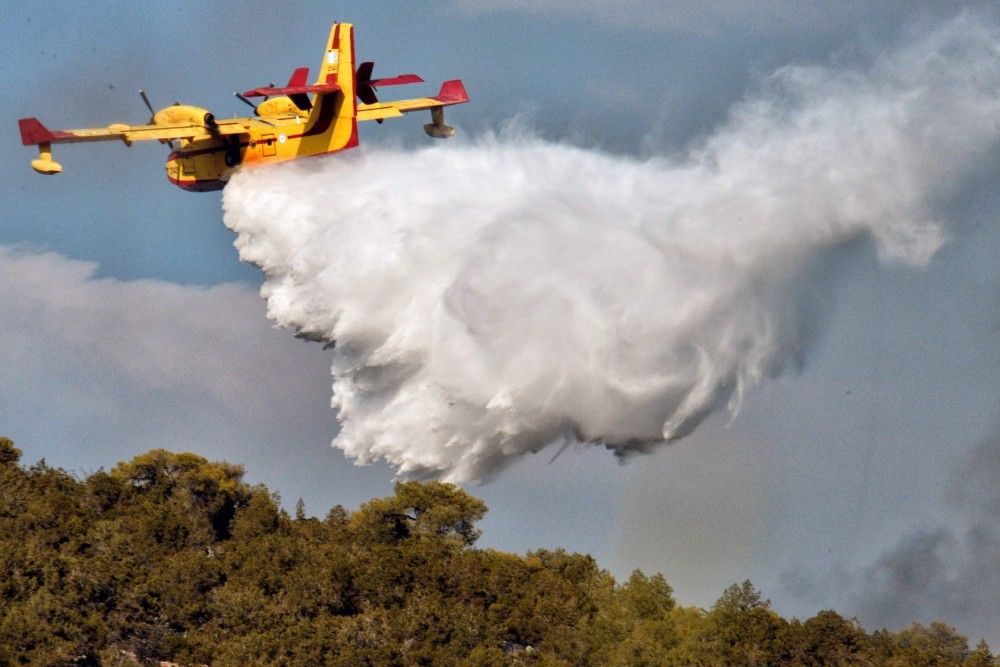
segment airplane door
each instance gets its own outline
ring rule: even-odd
[[[263,157],[276,156],[276,144],[275,135],[271,134],[262,134],[260,142]]]

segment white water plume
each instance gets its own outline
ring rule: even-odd
[[[384,458],[402,473],[465,481],[487,478],[514,457],[568,437],[626,451],[681,437],[721,405],[735,411],[746,388],[795,364],[807,348],[811,323],[825,306],[817,269],[837,247],[860,238],[873,238],[883,259],[924,265],[947,237],[939,206],[995,147],[1000,131],[1000,39],[996,28],[962,15],[862,68],[785,67],[767,79],[757,94],[734,107],[726,123],[681,159],[621,157],[510,133],[416,150],[375,148],[236,174],[224,192],[225,223],[237,232],[240,257],[263,268],[269,317],[306,337],[333,342],[333,404],[342,427],[333,444],[362,463]]]

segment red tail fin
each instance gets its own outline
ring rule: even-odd
[[[36,118],[33,117],[20,119],[18,122],[23,145],[37,145],[43,143],[49,143],[56,137]]]
[[[296,69],[291,76],[286,87],[292,88],[306,86],[308,77],[309,69],[308,67],[302,67]]]

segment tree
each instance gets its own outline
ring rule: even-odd
[[[19,460],[22,454],[21,450],[15,447],[13,441],[5,437],[0,437],[0,466],[5,465],[16,464]]]
[[[640,620],[648,620],[663,619],[676,604],[672,596],[673,591],[662,575],[658,573],[650,577],[635,569],[626,583],[621,589],[619,594],[628,614]]]
[[[113,478],[129,483],[137,492],[151,497],[154,502],[173,501],[181,505],[185,511],[198,513],[207,520],[216,538],[228,537],[230,523],[238,507],[243,506],[252,494],[252,489],[242,482],[244,471],[242,467],[224,462],[210,463],[202,457],[192,453],[176,453],[158,449],[135,457],[132,461],[118,465],[110,472]]]
[[[474,525],[487,511],[485,504],[454,485],[440,482],[398,482],[395,486],[395,495],[365,503],[352,519],[352,527],[358,535],[376,542],[392,542],[412,538],[428,538],[448,541],[460,546],[471,546],[481,533]]]
[[[750,581],[746,580],[741,584],[734,584],[727,588],[714,605],[708,617],[709,622],[707,640],[711,642],[717,654],[728,664],[755,665],[771,665],[781,662],[788,647],[784,635],[788,623],[770,609],[770,601],[764,599]]]
[[[155,450],[81,481],[42,462],[25,469],[12,442],[0,438],[0,664],[57,664],[61,665],[224,664],[642,665],[854,665],[988,667],[997,664],[984,641],[970,652],[965,638],[943,623],[868,634],[856,623],[827,610],[804,622],[783,620],[749,581],[729,587],[709,611],[676,605],[671,587],[661,575],[636,571],[620,585],[588,555],[545,549],[521,555],[475,548],[476,523],[487,511],[483,503],[452,484],[408,482],[396,485],[394,495],[370,501],[353,513],[337,505],[321,520],[283,511],[276,493],[243,483],[240,466],[210,462],[196,455]]]
[[[969,654],[964,663],[963,667],[995,667],[997,663],[988,646],[985,640],[980,640],[975,649]]]
[[[746,580],[741,584],[733,584],[727,588],[713,606],[713,613],[728,614],[738,614],[750,612],[756,609],[770,609],[770,600],[763,599],[762,595],[753,585],[750,580]]]
[[[834,611],[825,610],[820,612],[800,625],[794,623],[791,634],[791,639],[794,645],[792,651],[796,663],[804,666],[841,665],[863,665],[870,664],[872,660],[872,642],[866,633],[854,622],[846,620]]]
[[[953,627],[941,622],[933,622],[928,627],[918,623],[898,633],[896,638],[897,656],[904,658],[906,664],[916,667],[935,667],[939,665],[961,665],[969,655],[967,639],[956,631]]]

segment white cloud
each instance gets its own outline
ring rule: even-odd
[[[207,456],[246,464],[251,479],[263,481],[294,501],[301,494],[317,512],[333,502],[355,502],[383,492],[390,475],[382,468],[359,472],[328,444],[338,428],[329,403],[329,356],[319,345],[296,340],[286,332],[271,328],[258,295],[245,285],[229,284],[201,288],[154,280],[125,281],[94,277],[98,266],[50,253],[27,252],[0,246],[0,434],[11,436],[24,449],[27,462],[43,457],[53,464],[85,473],[154,447],[195,451]]]

